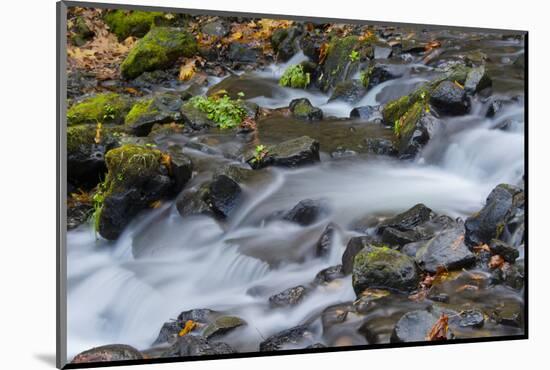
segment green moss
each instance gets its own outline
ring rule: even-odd
[[[67,128],[67,149],[68,153],[75,152],[78,150],[80,146],[85,145],[89,145],[93,143],[96,134],[94,126],[88,125],[76,125]]]
[[[352,65],[357,66],[360,59],[368,54],[369,50],[369,43],[359,39],[357,36],[349,36],[345,37],[333,37],[330,42],[326,54],[327,55],[323,64],[323,72],[320,79],[320,87],[324,92],[335,86],[339,82],[348,78],[354,71],[350,69],[348,65]]]
[[[106,123],[121,123],[123,120],[130,107],[130,100],[127,98],[115,93],[103,93],[88,98],[80,102],[74,104],[67,110],[67,119],[68,125],[85,124],[96,124],[97,122]]]
[[[312,106],[305,102],[306,101],[302,101],[295,105],[293,110],[293,114],[297,116],[308,116],[308,115],[312,110]]]
[[[367,88],[369,84],[371,75],[372,73],[373,68],[372,66],[365,70],[360,72],[360,80],[362,84],[365,88]]]
[[[398,120],[402,115],[406,113],[410,105],[410,101],[409,96],[406,95],[390,102],[385,105],[383,109],[383,115],[384,121],[389,122],[387,123],[392,123]]]
[[[111,31],[116,34],[119,40],[123,40],[130,36],[143,37],[151,28],[155,23],[156,20],[163,17],[163,13],[159,12],[134,11],[118,10],[114,10],[114,11],[107,13],[104,18]]]
[[[125,118],[125,124],[132,124],[138,121],[139,118],[146,114],[154,114],[158,111],[154,105],[154,99],[150,98],[152,99],[147,99],[136,102],[128,113]]]
[[[234,128],[242,122],[246,116],[246,111],[241,100],[239,99],[234,100],[226,95],[220,98],[213,96],[207,97],[199,96],[193,97],[189,102],[193,108],[195,108],[206,114],[209,120],[216,122],[221,129]]]
[[[154,27],[140,40],[137,42],[121,65],[121,73],[123,77],[128,79],[138,77],[142,72],[160,69],[167,68],[173,65],[179,57],[184,56],[189,57],[194,55],[197,49],[196,41],[193,35],[180,28],[166,27]]]
[[[401,116],[400,119],[396,120],[394,124],[394,133],[399,137],[403,136],[407,136],[414,128],[419,119],[421,118],[423,110],[425,109],[422,101],[418,101],[408,108],[406,113]]]
[[[298,64],[299,65],[294,65],[287,68],[283,74],[279,81],[279,85],[286,87],[299,88],[306,88],[310,83],[310,73],[305,72],[302,65]]]

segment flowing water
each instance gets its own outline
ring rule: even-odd
[[[290,309],[269,309],[266,297],[290,287],[309,283],[320,270],[340,263],[347,240],[356,233],[350,228],[356,220],[369,215],[391,215],[405,210],[418,203],[423,203],[438,213],[464,218],[480,209],[490,191],[499,183],[520,184],[524,171],[523,102],[514,103],[495,119],[485,118],[486,104],[478,100],[472,101],[472,112],[466,116],[447,119],[417,159],[411,162],[371,157],[361,152],[364,137],[391,135],[391,129],[355,120],[342,120],[337,117],[348,117],[353,106],[345,103],[327,103],[328,95],[281,88],[275,83],[286,66],[275,65],[251,77],[273,90],[269,97],[260,95],[251,100],[264,107],[283,107],[296,97],[306,97],[332,118],[314,124],[293,121],[287,118],[269,118],[259,124],[258,140],[268,144],[304,134],[316,138],[321,142],[322,162],[315,166],[293,170],[269,168],[260,175],[260,180],[244,185],[243,202],[227,223],[221,224],[206,215],[182,220],[172,202],[143,213],[129,225],[118,241],[111,243],[97,239],[90,224],[68,232],[68,359],[83,350],[108,343],[126,343],[143,350],[150,347],[163,323],[190,308],[207,308],[227,312],[243,318],[250,324],[238,334],[231,334],[226,341],[239,351],[257,351],[259,341],[279,331],[309,321],[318,324],[318,313],[331,304],[353,301],[355,297],[350,276],[316,288],[301,304]],[[491,68],[495,71],[494,88],[496,95],[511,96],[522,94],[522,78],[513,74],[508,61],[523,48],[516,43],[481,39],[482,46],[491,51]],[[432,70],[414,61],[405,65],[409,72],[401,78],[383,83],[373,89],[355,106],[381,104],[405,93],[430,77]],[[330,206],[331,215],[310,227],[279,221],[265,221],[275,211],[288,209],[305,198],[326,200]],[[402,313],[419,304],[393,296],[368,315],[380,341],[387,341],[392,326]],[[181,143],[190,140],[211,144],[217,148],[238,154],[255,143],[242,143],[230,135],[212,132],[191,138],[172,137],[159,144]],[[323,229],[331,220],[339,226],[329,256],[314,258],[312,249]],[[489,287],[482,293],[487,306],[498,302],[522,302],[521,294],[499,287]],[[472,336],[516,334],[519,329],[486,325],[484,330],[468,333]],[[207,174],[209,164],[228,160],[215,153],[194,153]],[[358,152],[358,156],[330,161],[329,154],[341,145]],[[339,345],[338,335],[321,340],[319,335],[311,341],[323,341],[329,345]],[[352,338],[351,344],[364,344],[366,340],[359,336]],[[305,58],[300,54],[288,63],[292,64]]]

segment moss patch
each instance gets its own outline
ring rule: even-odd
[[[298,64],[299,65],[294,65],[287,68],[283,74],[279,81],[279,85],[286,87],[299,88],[306,88],[310,83],[310,73],[306,73],[302,65]]]
[[[150,98],[152,99],[147,99],[136,102],[128,113],[125,118],[125,124],[132,124],[138,121],[143,115],[148,114],[155,114],[159,112],[154,105],[154,99]]]
[[[89,145],[93,143],[96,135],[95,128],[90,125],[76,125],[68,128],[67,131],[67,151],[70,153],[75,152],[83,145]]]
[[[67,119],[68,125],[85,124],[96,124],[97,122],[106,123],[122,123],[126,114],[130,108],[131,103],[130,99],[115,93],[105,93],[93,96],[72,105],[67,112]]]
[[[155,20],[159,19],[163,17],[163,13],[159,12],[133,11],[119,10],[114,10],[114,11],[107,13],[104,18],[111,31],[117,36],[119,40],[123,40],[130,36],[143,37],[151,28],[155,24]]]
[[[182,56],[190,57],[194,55],[197,49],[196,41],[193,35],[180,28],[168,27],[154,27],[140,40],[137,42],[121,65],[121,73],[123,77],[129,79],[134,78],[146,71],[150,71],[167,68],[174,64],[177,59]]]

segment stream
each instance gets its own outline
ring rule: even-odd
[[[240,156],[259,142],[268,145],[293,137],[306,135],[320,141],[321,163],[297,169],[267,168],[243,187],[243,201],[235,213],[223,224],[208,216],[180,217],[173,201],[163,203],[159,208],[145,211],[133,220],[115,243],[97,238],[90,223],[68,232],[68,359],[86,349],[109,343],[125,343],[140,349],[150,348],[164,322],[176,318],[180,312],[196,308],[209,308],[241,317],[250,324],[236,333],[230,333],[223,339],[239,352],[257,351],[258,343],[279,331],[307,322],[320,329],[319,313],[328,306],[357,299],[349,276],[315,287],[298,306],[270,310],[267,301],[268,297],[290,287],[308,284],[320,270],[340,263],[347,241],[358,233],[353,225],[362,218],[390,216],[406,210],[418,203],[423,203],[437,213],[464,219],[481,208],[492,189],[500,183],[520,184],[524,173],[524,111],[522,99],[509,106],[495,118],[486,118],[487,104],[475,97],[470,114],[444,118],[444,122],[414,162],[367,154],[363,145],[365,137],[392,137],[392,130],[381,125],[348,118],[352,107],[383,104],[411,91],[421,83],[433,78],[434,70],[414,59],[402,65],[406,72],[403,77],[385,82],[373,88],[356,104],[329,102],[326,94],[279,87],[277,81],[286,66],[306,60],[301,52],[285,64],[274,64],[262,71],[246,73],[247,78],[240,81],[250,100],[265,108],[286,107],[292,99],[304,97],[323,110],[326,119],[315,123],[294,120],[288,117],[270,116],[259,120],[257,136],[249,142],[214,129],[191,136],[175,135],[158,140],[159,148],[192,142],[208,145],[219,151],[206,153],[191,149],[200,176],[194,177],[187,187],[199,184],[202,177],[215,172],[214,163],[239,163]],[[510,59],[524,49],[515,41],[496,40],[488,36],[467,44],[461,49],[482,47],[490,58],[488,65],[493,74],[493,95],[507,97],[523,95],[523,79],[511,72]],[[379,343],[388,342],[393,326],[402,314],[422,305],[394,294],[367,314]],[[268,218],[274,212],[289,209],[303,199],[324,199],[331,212],[316,224],[306,226]],[[505,302],[523,302],[523,293],[495,285],[482,288],[474,300],[479,308]],[[322,335],[321,330],[315,330],[311,343],[321,342],[329,346],[367,344],[363,336],[349,334],[344,341],[338,330]],[[313,247],[329,222],[338,225],[328,256],[315,257]],[[464,329],[466,336],[495,336],[521,333],[521,329],[488,323],[480,330]],[[356,155],[336,157],[330,155],[343,147]],[[472,300],[469,292],[458,293],[456,302]],[[213,77],[210,86],[221,80]]]

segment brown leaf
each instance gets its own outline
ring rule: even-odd
[[[440,42],[436,40],[432,40],[434,41],[430,41],[425,47],[426,52],[427,51],[432,51],[430,50],[435,49],[441,47],[441,42]]]
[[[434,341],[447,340],[448,324],[448,316],[443,313],[433,326],[430,331],[426,337],[426,341]]]
[[[193,77],[196,71],[196,58],[190,58],[185,61],[185,63],[180,66],[179,76],[178,77],[180,81],[186,81]]]
[[[490,247],[486,244],[480,244],[482,245],[474,246],[473,248],[474,252],[479,253],[483,251],[488,252],[490,252]]]
[[[319,64],[323,64],[327,56],[328,51],[329,47],[329,44],[325,42],[320,46],[319,55]]]

